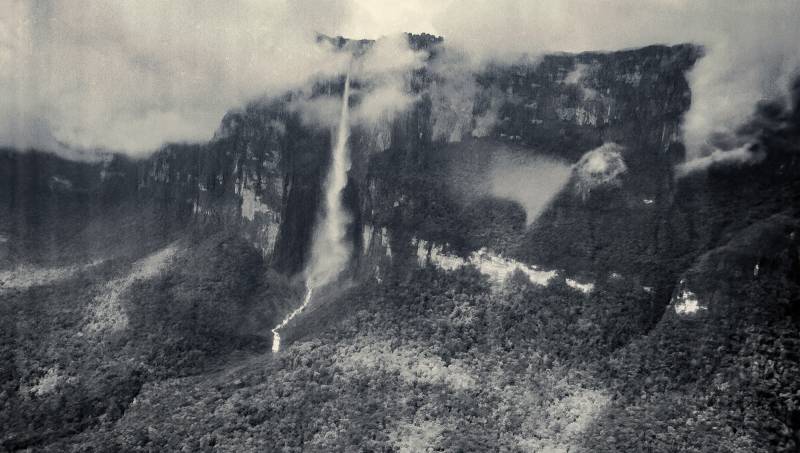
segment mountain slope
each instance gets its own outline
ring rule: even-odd
[[[423,68],[405,76],[404,84],[417,97],[407,110],[371,123],[355,123],[350,142],[354,163],[343,197],[354,219],[347,238],[353,246],[353,262],[337,286],[286,327],[283,352],[270,354],[271,328],[303,299],[303,274],[329,159],[332,130],[305,120],[296,103],[340,94],[342,80],[320,82],[308,93],[294,92],[228,113],[210,144],[169,146],[138,162],[114,155],[79,164],[39,152],[1,151],[0,177],[0,415],[3,449],[57,451],[424,451],[672,451],[678,439],[690,451],[795,451],[799,441],[798,339],[800,179],[798,98],[790,108],[765,103],[741,133],[764,158],[744,164],[720,165],[685,175],[675,169],[685,156],[678,130],[691,99],[684,74],[702,54],[695,46],[656,46],[620,52],[545,56],[539,62],[487,67],[477,74],[454,72],[437,38],[409,36],[414,47],[432,51]],[[371,87],[355,80],[354,108]]]

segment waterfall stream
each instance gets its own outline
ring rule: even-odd
[[[281,339],[279,330],[284,327],[310,304],[314,290],[335,280],[349,260],[350,250],[346,240],[346,232],[350,217],[343,207],[342,193],[346,185],[351,163],[347,143],[349,136],[349,109],[350,77],[349,72],[346,77],[338,127],[329,170],[325,182],[324,209],[312,240],[311,255],[306,272],[306,293],[302,304],[272,329],[273,339],[272,352],[279,352]]]
[[[288,316],[284,318],[282,322],[272,329],[273,338],[272,351],[277,353],[280,349],[281,338],[279,330],[288,324],[290,321],[304,310],[310,302],[313,292],[313,287],[308,286],[303,302],[298,308],[291,312]]]

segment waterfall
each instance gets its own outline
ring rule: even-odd
[[[338,127],[329,170],[324,185],[324,207],[312,241],[311,256],[306,272],[306,293],[302,305],[288,315],[282,322],[272,329],[273,337],[272,351],[276,352],[280,350],[280,337],[279,330],[285,326],[308,306],[312,298],[313,290],[334,281],[346,265],[350,255],[350,248],[346,240],[347,227],[351,219],[348,213],[344,210],[342,194],[347,182],[347,174],[351,167],[351,163],[347,143],[349,136],[349,109],[350,77],[349,72],[346,77]]]
[[[302,304],[287,316],[283,320],[279,325],[272,329],[273,338],[272,351],[277,353],[280,349],[280,345],[281,339],[280,334],[278,331],[285,326],[295,317],[304,310],[304,309],[310,302],[313,291],[313,287],[307,285],[307,290]]]

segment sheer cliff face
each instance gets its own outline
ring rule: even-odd
[[[699,55],[692,46],[656,47],[606,54],[554,55],[532,63],[491,66],[476,74],[445,62],[434,52],[425,68],[406,76],[406,83],[417,97],[406,111],[354,124],[350,142],[354,162],[345,202],[354,215],[352,234],[357,253],[371,248],[373,242],[391,244],[402,254],[414,237],[440,242],[462,253],[483,244],[471,240],[469,213],[448,182],[453,162],[470,160],[475,179],[487,178],[485,167],[501,147],[525,154],[550,156],[569,164],[578,161],[583,154],[608,142],[619,143],[628,170],[623,189],[640,198],[656,198],[669,189],[672,165],[680,155],[679,130],[682,114],[689,108],[690,94],[684,75]],[[201,222],[220,222],[239,227],[280,271],[292,273],[302,269],[319,204],[321,179],[328,164],[331,142],[331,128],[311,125],[296,108],[292,94],[227,115],[211,144],[193,148],[168,147],[144,163],[139,187],[172,198],[174,203],[189,205],[194,217]],[[317,87],[315,95],[338,95],[342,84],[335,81]],[[570,201],[555,207],[555,216],[571,215]]]
[[[344,198],[355,219],[350,232],[357,256],[388,256],[392,247],[399,261],[413,253],[413,239],[432,241],[461,254],[486,246],[532,261],[552,261],[557,254],[592,259],[590,234],[553,244],[563,226],[598,219],[619,207],[618,218],[650,216],[650,210],[641,211],[642,200],[667,200],[672,180],[672,167],[682,154],[678,133],[682,116],[689,106],[690,94],[684,74],[700,55],[694,46],[658,46],[606,54],[551,55],[534,62],[489,66],[476,74],[452,62],[434,38],[411,37],[412,47],[432,50],[425,67],[406,75],[403,82],[413,96],[413,103],[401,112],[354,122],[350,143],[354,163]],[[296,273],[304,266],[320,200],[320,186],[329,162],[332,129],[309,122],[297,104],[303,94],[292,93],[227,114],[210,144],[168,146],[147,160],[134,162],[111,156],[101,163],[76,165],[40,155],[8,156],[15,162],[5,180],[37,177],[38,195],[19,193],[19,184],[7,192],[10,217],[18,220],[4,225],[6,236],[28,219],[62,213],[78,230],[107,206],[130,203],[153,210],[165,235],[175,224],[220,225],[239,230],[280,272]],[[618,145],[627,170],[621,184],[594,193],[592,197],[609,198],[600,203],[574,197],[569,183],[536,223],[522,215],[520,205],[487,192],[465,196],[459,186],[484,184],[493,163],[507,154],[549,157],[570,166],[587,152],[611,141]],[[340,95],[342,81],[330,81],[314,87],[311,97]],[[60,198],[59,206],[74,205],[88,213],[80,219],[54,208],[54,197]],[[356,80],[355,107],[369,94],[370,82]],[[92,177],[79,176],[72,167],[77,166]],[[40,193],[53,194],[46,201]]]
[[[410,351],[426,359],[469,357],[477,384],[495,389],[497,371],[522,383],[540,381],[536,369],[557,369],[591,371],[613,396],[590,432],[600,451],[641,450],[641,435],[669,409],[690,438],[695,433],[696,409],[725,421],[706,426],[743,426],[740,407],[754,408],[759,419],[782,417],[775,431],[784,437],[798,425],[794,400],[762,399],[763,395],[797,395],[797,359],[783,353],[796,345],[800,287],[800,82],[791,106],[762,105],[747,132],[764,157],[756,164],[718,166],[676,177],[674,169],[683,156],[679,127],[691,100],[685,74],[699,56],[694,46],[654,47],[605,54],[553,55],[528,63],[489,66],[474,74],[455,62],[429,37],[411,37],[412,47],[432,50],[432,58],[400,79],[411,101],[405,108],[370,117],[359,114],[377,90],[373,81],[352,79],[350,146],[353,164],[343,198],[353,220],[347,235],[354,251],[347,282],[280,332],[284,345],[299,342],[287,355],[237,367],[229,387],[220,384],[217,359],[229,363],[234,351],[270,351],[269,329],[298,307],[306,283],[295,277],[306,265],[330,159],[344,78],[319,83],[308,93],[288,93],[227,114],[209,144],[168,146],[142,161],[109,154],[92,162],[67,161],[51,154],[0,149],[0,359],[12,365],[0,368],[0,425],[9,426],[0,446],[11,449],[38,448],[63,436],[71,446],[100,423],[98,448],[129,438],[146,448],[157,416],[177,407],[194,407],[215,420],[185,428],[187,433],[224,438],[232,413],[207,410],[209,391],[225,398],[239,393],[260,406],[280,406],[287,393],[312,407],[322,394],[332,394],[327,378],[312,382],[296,370],[326,370],[338,350],[383,362],[384,350],[371,348],[373,331],[389,337],[392,351]],[[353,393],[350,377],[332,387],[345,408],[365,419],[358,403],[373,393]],[[303,110],[317,101],[334,103],[330,119]],[[271,415],[293,425],[307,421],[305,412]],[[237,423],[252,432],[254,411],[243,411]],[[185,375],[198,377],[165,386],[145,383]],[[256,414],[266,440],[276,425]],[[453,437],[487,427],[480,424],[452,431]],[[186,406],[184,395],[199,395],[202,405]],[[542,392],[541,404],[564,406]],[[496,427],[485,438],[494,440],[506,427]],[[489,407],[506,396],[489,393]],[[207,382],[202,376],[212,362],[214,371]],[[420,388],[416,380],[396,392]],[[304,446],[305,433],[290,430]],[[464,418],[444,407],[452,421]],[[503,420],[511,411],[483,419]],[[438,395],[442,387],[422,385]],[[308,382],[323,388],[306,392]],[[385,375],[396,385],[396,371]]]

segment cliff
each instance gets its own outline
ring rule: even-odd
[[[404,85],[415,96],[406,110],[353,124],[349,143],[353,162],[344,200],[353,220],[349,234],[355,260],[349,276],[364,280],[388,272],[408,272],[435,250],[465,259],[482,249],[530,266],[542,266],[595,282],[617,274],[647,287],[657,287],[658,306],[663,306],[680,269],[664,269],[662,255],[674,252],[674,236],[686,235],[683,225],[669,231],[670,209],[674,209],[674,166],[683,156],[679,127],[691,99],[685,75],[702,52],[692,45],[659,46],[609,53],[558,54],[506,64],[494,63],[474,73],[443,49],[439,37],[408,35],[411,48],[428,51],[423,67],[404,75]],[[320,98],[341,96],[342,80],[320,81],[308,92],[296,92],[256,102],[226,115],[210,143],[199,145],[168,145],[147,159],[136,161],[112,154],[95,163],[72,163],[47,154],[4,152],[4,220],[0,234],[16,239],[1,243],[11,260],[38,258],[42,263],[98,259],[116,249],[169,242],[187,229],[235,231],[259,251],[271,268],[290,276],[304,269],[319,208],[322,181],[329,163],[332,129],[306,119],[301,106]],[[552,187],[553,199],[538,201],[541,211],[534,212],[516,195],[499,194],[487,182],[508,162],[547,159],[564,170],[604,144],[615,144],[625,172],[618,178],[587,193],[574,169],[565,185]],[[117,236],[132,239],[97,241],[98,235],[124,218]],[[370,81],[353,81],[360,90],[351,101],[357,107],[369,93]],[[336,46],[360,53],[372,43],[337,40]],[[514,192],[541,190],[527,178]]]
[[[307,117],[307,105],[341,97],[343,79],[320,81],[309,89],[260,100],[226,114],[209,144],[169,144],[144,160],[106,154],[90,162],[75,162],[37,151],[0,150],[0,423],[8,428],[0,441],[6,449],[211,449],[218,444],[237,449],[340,450],[401,448],[418,437],[444,451],[503,448],[513,451],[584,448],[588,451],[642,450],[669,451],[671,435],[700,450],[766,451],[764,445],[790,452],[797,444],[797,301],[800,96],[789,107],[763,103],[743,132],[763,158],[745,165],[712,165],[705,171],[678,175],[675,166],[685,158],[679,127],[692,99],[685,75],[703,52],[693,45],[657,46],[607,53],[556,54],[470,70],[435,37],[408,35],[412,49],[427,51],[423,66],[400,77],[411,100],[406,109],[354,121],[349,142],[353,163],[343,197],[352,221],[348,234],[353,258],[339,286],[285,328],[285,351],[271,356],[269,329],[300,303],[303,278],[331,152],[333,128]],[[372,81],[354,79],[351,107],[356,112],[376,89]],[[342,50],[360,55],[374,43],[322,37]]]
[[[672,179],[672,166],[681,156],[678,127],[691,99],[684,75],[698,56],[698,50],[690,46],[648,48],[616,53],[545,56],[541,61],[507,66],[492,66],[478,74],[453,74],[436,70],[437,54],[433,54],[424,69],[409,75],[409,84],[419,96],[410,109],[394,117],[354,126],[350,142],[354,163],[345,197],[355,219],[352,235],[357,251],[370,248],[373,232],[386,230],[397,252],[410,252],[410,237],[445,243],[461,254],[488,244],[467,240],[474,235],[467,210],[448,184],[448,172],[455,161],[470,161],[477,178],[500,146],[513,147],[531,155],[553,156],[571,165],[585,153],[607,142],[620,143],[628,170],[624,188],[630,198],[666,200]],[[143,164],[147,168],[139,186],[174,191],[172,197],[179,203],[191,203],[195,218],[239,224],[246,236],[263,251],[275,268],[291,274],[302,269],[319,201],[319,192],[331,145],[330,130],[304,123],[300,114],[291,108],[292,96],[255,104],[226,116],[212,143],[198,148],[168,147]],[[331,83],[318,87],[318,93],[337,94],[341,84]],[[530,260],[542,254],[517,254]],[[557,212],[570,208],[558,205],[552,209]],[[575,211],[561,215],[575,216]]]

